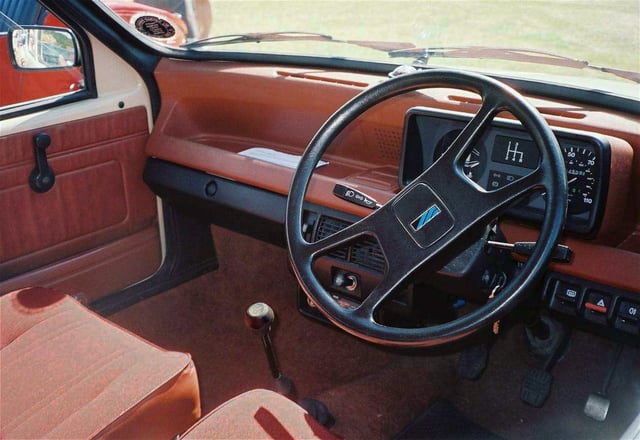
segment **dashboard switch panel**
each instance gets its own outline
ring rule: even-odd
[[[578,327],[637,345],[640,341],[640,292],[631,292],[583,279],[559,273],[549,273],[546,278],[543,299],[549,309],[557,314],[569,316]]]

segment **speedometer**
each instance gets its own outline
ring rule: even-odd
[[[580,214],[591,210],[595,200],[595,178],[596,156],[593,150],[586,147],[563,145],[563,149],[567,173],[568,193],[568,212],[574,214]]]

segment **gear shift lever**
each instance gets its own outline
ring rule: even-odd
[[[270,334],[275,315],[271,307],[263,302],[257,302],[248,307],[245,314],[245,324],[253,331],[261,336],[262,341],[271,372],[273,378],[275,382],[277,392],[295,401],[295,389],[292,381],[281,373],[273,347]]]
[[[292,400],[296,400],[296,391],[293,382],[287,377],[283,375],[280,371],[272,344],[270,333],[272,325],[275,315],[271,307],[264,303],[258,301],[247,308],[245,315],[245,324],[252,330],[261,337],[273,379],[276,385],[276,391]],[[321,402],[315,399],[307,398],[298,400],[298,404],[304,408],[310,415],[327,428],[331,428],[335,423],[335,419],[326,406]]]

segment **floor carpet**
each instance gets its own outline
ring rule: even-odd
[[[113,321],[163,347],[191,353],[199,373],[203,411],[207,412],[235,395],[250,389],[273,387],[260,340],[244,326],[243,318],[246,307],[256,301],[265,301],[273,307],[277,315],[273,338],[281,368],[294,381],[300,397],[316,397],[326,403],[337,419],[334,431],[349,439],[390,439],[437,398],[446,398],[469,418],[505,438],[542,439],[605,439],[622,433],[634,414],[640,411],[640,357],[637,349],[626,348],[611,386],[612,406],[609,418],[605,423],[595,422],[581,414],[588,393],[599,390],[613,342],[583,333],[574,333],[569,351],[554,371],[554,389],[546,406],[541,409],[529,407],[519,400],[519,386],[529,359],[520,328],[516,327],[502,336],[492,350],[488,371],[479,381],[471,382],[458,379],[455,374],[456,355],[425,351],[396,351],[372,345],[300,315],[296,305],[296,282],[288,267],[286,250],[214,227],[213,232],[220,263],[220,269],[112,315]]]

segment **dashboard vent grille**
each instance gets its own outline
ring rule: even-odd
[[[329,217],[321,216],[316,233],[315,241],[319,240],[331,235],[349,226],[350,223]],[[343,260],[348,261],[349,247],[334,249],[329,255]]]
[[[357,241],[350,245],[343,248],[336,249],[329,253],[330,256],[336,258],[382,273],[385,269],[386,264],[384,256],[381,249],[375,239],[367,237]],[[315,238],[316,241],[331,235],[347,227],[350,223],[330,217],[321,216],[317,228]]]
[[[367,238],[353,244],[351,248],[350,261],[355,264],[368,268],[381,273],[385,271],[385,260],[378,243],[373,239]]]

